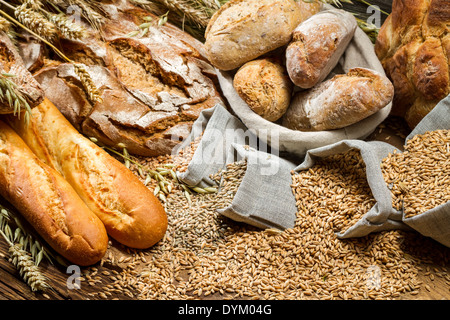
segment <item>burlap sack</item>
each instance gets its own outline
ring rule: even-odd
[[[344,140],[337,143],[308,151],[303,162],[294,170],[298,172],[310,168],[317,158],[323,157],[344,152],[352,148],[359,149],[366,167],[367,180],[376,202],[375,206],[368,212],[355,224],[344,232],[336,234],[340,238],[362,237],[372,232],[394,229],[403,229],[414,230],[443,244],[450,247],[450,202],[446,203],[428,211],[410,218],[405,218],[403,213],[394,209],[392,205],[392,199],[389,187],[384,180],[381,169],[381,160],[397,148],[387,143],[375,141],[368,142],[359,140]],[[406,139],[405,142],[418,134],[440,129],[450,129],[450,95],[437,105],[419,124]]]
[[[203,111],[200,117],[195,122],[189,138],[182,142],[174,152],[178,154],[182,149],[189,148],[192,142],[201,137],[201,139],[185,172],[178,173],[178,178],[188,185],[204,187],[217,186],[210,176],[225,168],[227,164],[245,159],[247,163],[246,173],[230,206],[218,209],[218,212],[236,221],[243,222],[261,228],[273,228],[282,229],[294,227],[296,216],[296,206],[291,187],[291,170],[295,168],[295,164],[280,157],[277,150],[271,150],[250,131],[243,125],[241,121],[231,114],[222,105],[218,105],[213,108]]]
[[[233,73],[217,70],[220,86],[233,111],[242,121],[248,129],[253,130],[257,136],[271,146],[283,152],[287,152],[299,156],[304,156],[307,150],[313,149],[347,139],[364,139],[382,122],[386,119],[390,112],[392,107],[391,103],[373,115],[359,122],[342,129],[326,131],[312,132],[304,132],[288,129],[282,126],[264,119],[252,111],[248,105],[240,98],[233,86]],[[351,68],[360,67],[371,69],[379,72],[384,75],[385,73],[381,64],[375,53],[373,44],[365,33],[359,28],[357,28],[354,37],[341,58],[339,64],[329,76],[330,77],[336,74],[347,73]]]

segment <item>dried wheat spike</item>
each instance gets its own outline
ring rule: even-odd
[[[75,63],[73,64],[75,72],[78,76],[79,76],[80,80],[88,95],[90,100],[93,102],[97,102],[101,103],[102,101],[101,95],[98,89],[92,79],[90,75],[86,69],[85,65],[84,65],[80,63]]]
[[[39,11],[42,7],[43,9],[43,3],[39,0],[22,0],[23,5],[27,7],[36,11]]]
[[[63,14],[52,14],[49,19],[57,28],[65,38],[70,39],[81,39],[85,37],[87,33],[85,29],[81,26],[75,23],[70,22],[68,18]]]
[[[0,17],[0,30],[1,32],[5,32],[7,33],[10,29],[10,27],[11,25],[9,21],[2,17]]]
[[[17,7],[15,11],[15,15],[18,20],[24,25],[32,31],[36,33],[40,36],[50,41],[52,41],[57,38],[58,34],[58,30],[54,24],[49,21],[41,14],[37,12],[30,8],[28,8],[26,4]]]
[[[17,269],[20,275],[26,282],[30,287],[32,291],[44,291],[50,287],[47,283],[46,277],[41,273],[31,257],[27,252],[28,251],[23,250],[19,244],[15,244],[9,247],[9,252],[11,256],[10,260]]]

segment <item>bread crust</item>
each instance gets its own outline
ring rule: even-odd
[[[404,117],[412,130],[426,114],[442,99],[450,93],[449,45],[448,45],[450,17],[450,3],[445,0],[394,0],[392,4],[392,12],[380,29],[375,46],[376,53],[386,71],[387,76],[392,80],[395,88],[395,95],[391,114]]]
[[[33,108],[43,101],[44,93],[38,83],[27,69],[22,58],[14,45],[9,38],[4,32],[0,32],[0,72],[15,75],[8,79],[13,82],[26,100],[31,108]],[[8,104],[6,99],[0,99],[0,114],[9,114],[14,113],[14,109]]]
[[[243,65],[237,72],[233,80],[233,86],[239,95],[249,106],[253,111],[268,121],[277,121],[286,112],[291,100],[293,86],[283,65],[273,59],[265,58],[251,61]]]
[[[209,22],[205,32],[205,49],[212,64],[220,70],[232,70],[241,66],[245,63],[275,49],[286,45],[292,37],[292,32],[301,21],[302,17],[300,8],[294,0],[231,0],[222,6],[213,16]]]
[[[353,37],[357,27],[357,23],[353,15],[343,10],[337,9],[330,9],[332,10],[321,11],[300,24],[293,32],[293,38],[286,50],[286,67],[289,75],[293,83],[297,86],[304,89],[311,88],[324,80],[336,65]]]
[[[300,92],[295,95],[290,106],[282,119],[282,125],[292,130],[309,131],[321,131],[339,129],[355,123],[375,113],[390,103],[393,97],[394,91],[392,84],[385,76],[375,71],[363,68],[353,68],[346,74],[335,76],[329,80],[325,81],[311,89]]]
[[[87,205],[102,221],[109,235],[120,243],[133,248],[144,249],[152,246],[162,239],[167,229],[167,216],[162,205],[149,189],[128,169],[121,163],[91,141],[80,134],[49,100],[45,99],[43,103],[34,109],[31,125],[25,126],[23,122],[11,117],[12,125],[27,144],[40,159],[61,173]]]
[[[0,194],[14,206],[44,240],[58,253],[72,263],[84,266],[95,264],[104,256],[108,245],[108,237],[104,226],[98,218],[86,205],[66,180],[55,170],[39,160],[12,128],[4,122],[0,120]]]
[[[149,157],[170,154],[179,143],[188,137],[193,123],[202,111],[213,107],[218,104],[227,105],[221,96],[215,69],[207,60],[202,43],[168,23],[158,26],[158,18],[145,11],[131,6],[125,1],[114,1],[98,4],[112,16],[102,27],[105,39],[95,38],[92,34],[88,39],[81,41],[65,41],[61,43],[75,61],[86,62],[86,69],[100,92],[103,102],[94,104],[87,99],[85,91],[71,64],[66,63],[46,65],[34,75],[49,98],[77,130],[87,136],[96,138],[105,145],[116,148],[118,144],[126,146],[130,154]],[[124,37],[127,32],[135,31],[142,22],[143,16],[155,18],[148,25],[148,30],[145,37]]]

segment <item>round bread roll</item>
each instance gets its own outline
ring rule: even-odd
[[[289,106],[291,98],[293,86],[285,69],[281,64],[272,59],[264,58],[248,62],[241,67],[235,75],[233,82],[234,87],[239,95],[249,106],[253,111],[268,121],[276,121],[281,118]]]

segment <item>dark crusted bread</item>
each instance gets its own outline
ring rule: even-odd
[[[44,93],[37,82],[33,77],[26,67],[22,58],[18,51],[9,38],[4,32],[0,32],[0,72],[6,74],[15,75],[7,78],[14,83],[19,91],[27,101],[31,108],[33,108],[42,102],[44,98]],[[10,106],[6,97],[0,98],[0,114],[9,114],[14,112],[14,108]],[[1,92],[5,95],[7,92]]]
[[[158,25],[158,17],[131,5],[125,1],[115,1],[101,5],[110,18],[103,26],[102,37],[95,36],[95,30],[90,30],[90,36],[83,40],[73,41],[65,40],[63,45],[71,58],[75,61],[85,63],[103,99],[103,103],[92,104],[87,98],[79,79],[73,71],[73,67],[69,64],[52,63],[45,66],[35,74],[35,78],[40,82],[47,96],[76,128],[85,135],[95,137],[108,146],[125,145],[131,154],[146,156],[155,156],[170,153],[175,146],[189,134],[193,123],[203,110],[213,107],[217,104],[224,104],[218,89],[215,71],[204,55],[202,43],[170,24]],[[130,37],[125,35],[139,29],[139,25],[146,22],[143,17],[153,17],[145,36]]]
[[[423,117],[431,111],[438,102],[450,93],[450,76],[449,72],[450,50],[450,35],[449,31],[450,19],[450,2],[446,0],[394,0],[392,4],[392,12],[380,29],[375,47],[376,53],[386,71],[387,76],[392,80],[395,90],[392,113],[399,116],[404,116],[410,127],[414,128]]]

